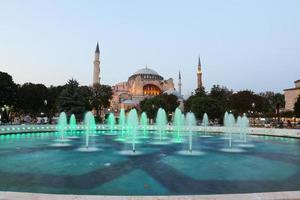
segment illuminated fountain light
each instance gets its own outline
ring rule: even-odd
[[[144,153],[136,150],[136,145],[138,140],[137,139],[137,131],[139,122],[138,121],[138,117],[136,109],[132,109],[132,111],[131,109],[128,115],[127,126],[127,128],[129,133],[132,146],[132,149],[130,150],[123,150],[118,152],[118,154],[122,155],[131,156],[136,156],[141,155]]]
[[[94,116],[92,112],[88,112],[85,114],[84,121],[86,129],[85,132],[85,146],[77,149],[78,151],[87,152],[91,152],[100,150],[100,149],[94,146],[93,142],[93,138],[89,136],[95,134],[96,129],[96,125]],[[92,146],[91,144],[92,142]]]
[[[124,108],[123,107],[120,111],[119,116],[119,123],[118,123],[120,131],[119,129],[119,133],[117,138],[115,138],[115,141],[119,141],[123,142],[126,141],[125,133],[126,131],[126,117]]]
[[[113,113],[110,113],[108,117],[107,122],[108,131],[103,134],[106,135],[117,135],[116,131],[115,130],[115,122],[116,124],[115,119],[115,117]]]
[[[57,147],[63,147],[70,146],[70,144],[66,142],[68,142],[71,140],[66,138],[65,139],[65,135],[68,127],[67,126],[67,117],[65,112],[61,112],[59,116],[57,128],[60,136],[60,138],[56,140],[55,139],[56,143],[50,145],[50,146]]]
[[[157,113],[156,120],[156,129],[159,134],[159,135],[154,138],[155,140],[150,144],[159,145],[166,145],[170,143],[171,142],[166,140],[170,139],[166,136],[167,120],[167,116],[165,110],[163,108],[159,108]]]
[[[193,127],[196,126],[196,120],[195,116],[192,112],[188,112],[186,115],[186,120],[185,124],[188,132],[188,149],[186,150],[182,150],[177,152],[177,154],[181,155],[190,156],[200,156],[206,154],[203,152],[198,150],[194,150],[193,147]]]
[[[144,138],[145,139],[149,138],[149,134],[147,129],[148,125],[148,122],[149,120],[147,116],[146,112],[143,112],[141,115],[140,119],[140,123],[141,129],[143,133],[142,137],[141,135],[140,138]]]
[[[249,130],[249,120],[246,115],[245,112],[242,118],[241,116],[239,127],[240,127],[240,134],[242,143],[238,144],[239,147],[247,148],[251,148],[255,147],[255,145],[247,141],[247,137]]]
[[[80,137],[76,136],[75,135],[77,128],[76,118],[74,114],[72,114],[70,118],[69,126],[70,136],[67,138],[72,139],[76,139]]]
[[[173,137],[172,142],[177,143],[182,143],[183,141],[182,134],[183,128],[185,121],[185,117],[184,115],[179,108],[176,108],[173,120],[173,129],[175,132],[173,135]]]
[[[235,119],[232,113],[228,114],[227,111],[224,116],[224,125],[225,135],[227,135],[227,138],[225,138],[225,141],[228,140],[228,145],[220,150],[220,151],[234,153],[240,153],[245,151],[245,150],[240,148],[234,147],[233,146],[232,139],[232,135],[235,128]]]
[[[203,130],[204,134],[200,135],[200,137],[212,137],[212,136],[208,134],[209,119],[207,113],[204,113],[202,121]]]

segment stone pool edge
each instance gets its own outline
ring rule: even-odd
[[[36,200],[63,200],[61,199],[68,200],[94,200],[98,199],[107,200],[149,200],[153,199],[158,200],[203,200],[226,200],[233,199],[237,200],[240,199],[247,200],[268,199],[277,200],[286,199],[293,200],[300,199],[300,191],[292,191],[276,192],[256,193],[234,194],[227,194],[221,195],[223,194],[211,195],[189,195],[167,196],[112,196],[90,195],[73,195],[51,194],[33,193],[11,192],[6,192],[2,191],[0,194],[0,200],[25,200],[29,199]]]

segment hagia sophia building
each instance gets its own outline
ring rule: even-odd
[[[179,71],[178,82],[178,86],[176,91],[172,77],[167,79],[166,79],[154,70],[146,66],[146,67],[140,69],[135,72],[129,77],[127,81],[121,82],[116,84],[112,86],[113,93],[113,97],[111,101],[110,109],[117,112],[122,108],[126,110],[134,107],[138,107],[139,104],[143,99],[159,95],[164,93],[167,94],[172,94],[178,97],[178,99],[182,105],[183,100],[183,96],[181,93],[181,85],[182,87],[181,78],[181,74]],[[93,76],[93,84],[100,84],[100,54],[99,45],[97,42],[95,53]],[[202,71],[201,67],[200,56],[198,61],[197,80],[197,88],[202,88]]]

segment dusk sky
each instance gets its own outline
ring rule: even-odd
[[[283,0],[279,1],[273,0],[209,0],[205,1],[197,0],[176,1],[172,0],[109,0],[103,1],[45,0],[27,1],[0,0],[0,70],[12,75],[16,83],[30,82],[51,85],[65,84],[69,78],[74,78],[84,85],[90,85],[92,81],[93,60],[96,43],[99,40],[101,55],[101,84],[111,84],[127,80],[130,75],[146,65],[155,70],[165,78],[173,78],[177,88],[178,70],[182,73],[183,94],[188,94],[196,88],[196,75],[198,55],[200,55],[203,69],[203,83],[208,91],[213,84],[224,85],[233,90],[249,89],[257,92],[271,90],[280,92],[284,89],[294,87],[294,81],[300,79],[300,1]]]

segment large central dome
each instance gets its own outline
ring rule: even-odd
[[[133,79],[138,76],[141,76],[142,79],[148,79],[159,80],[163,80],[163,77],[159,75],[156,71],[147,67],[140,69],[130,76],[129,79]]]
[[[156,71],[147,67],[145,68],[143,68],[135,72],[133,75],[145,75],[143,74],[148,75],[159,75]]]

